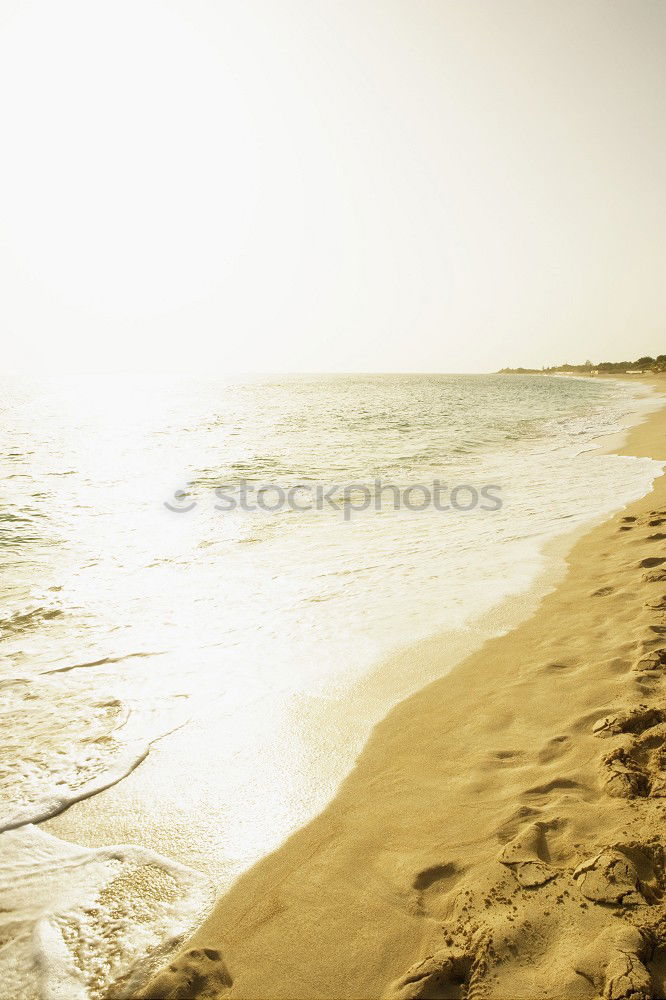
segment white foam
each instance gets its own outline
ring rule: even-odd
[[[58,839],[31,825],[0,834],[0,981],[3,995],[16,1000],[99,1000],[106,996],[130,997],[140,984],[157,967],[203,915],[213,899],[210,884],[203,875],[151,851],[128,845],[88,849]]]
[[[146,758],[153,743],[184,723],[183,708],[176,706],[170,713],[159,703],[154,718],[150,711],[138,712],[112,692],[101,694],[96,685],[97,677],[88,675],[78,680],[42,674],[34,677],[13,677],[0,680],[0,727],[3,733],[3,746],[0,761],[0,832],[53,817],[73,803],[96,794],[123,779]]]
[[[121,779],[144,759],[150,748],[149,740],[119,740],[116,734],[126,726],[129,713],[125,706],[113,696],[99,698],[88,690],[66,689],[60,684],[43,677],[35,681],[28,678],[5,679],[0,696],[0,723],[4,735],[0,779],[2,798],[0,805],[0,831],[43,820],[60,812],[71,803],[96,793]]]

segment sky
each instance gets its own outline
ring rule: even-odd
[[[0,0],[0,355],[3,371],[182,371],[226,375],[241,372],[476,372],[512,365],[627,359],[666,352],[666,2],[658,0],[188,0]]]

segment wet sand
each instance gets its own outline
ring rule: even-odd
[[[569,554],[567,575],[530,619],[500,638],[492,639],[449,674],[401,703],[376,727],[355,768],[328,809],[237,881],[176,959],[141,995],[146,998],[235,997],[251,1000],[290,1000],[466,997],[483,998],[642,998],[666,996],[666,906],[663,902],[666,791],[666,476],[661,477],[650,494],[582,537]],[[630,432],[621,453],[666,460],[666,411],[662,408]],[[666,378],[654,378],[654,385],[666,392]]]

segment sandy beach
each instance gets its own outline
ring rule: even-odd
[[[666,0],[365,0],[0,1],[0,279],[0,457],[0,1000],[666,1000],[666,129]]]
[[[490,641],[448,675],[398,705],[374,731],[355,768],[328,809],[237,881],[168,969],[142,993],[142,998],[237,997],[253,1000],[334,998],[360,1000],[454,997],[515,998],[645,998],[666,996],[666,910],[663,904],[666,712],[662,686],[666,653],[666,477],[659,478],[650,494],[582,537],[569,554],[567,575],[531,618],[510,633]],[[661,409],[631,430],[620,453],[666,460],[666,410]],[[663,392],[666,379],[654,377],[653,384]]]

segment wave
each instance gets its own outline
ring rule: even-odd
[[[31,825],[0,835],[0,979],[3,995],[18,1000],[103,1000],[129,998],[178,945],[212,903],[212,889],[206,876],[150,850],[130,845],[89,848],[67,843]]]
[[[138,739],[127,735],[131,711],[125,704],[114,696],[100,697],[88,688],[64,687],[42,675],[37,678],[4,678],[0,690],[0,725],[3,731],[3,757],[0,767],[0,832],[45,820],[59,814],[73,803],[89,797],[117,783],[134,770],[147,756],[153,744],[179,727]]]
[[[20,635],[32,628],[38,628],[44,623],[62,616],[63,612],[61,608],[52,605],[40,606],[24,610],[18,610],[4,618],[0,619],[0,638]]]

